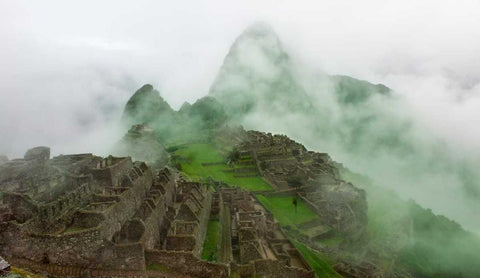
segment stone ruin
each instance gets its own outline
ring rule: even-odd
[[[220,253],[219,260],[224,263],[230,263],[234,271],[244,277],[313,277],[313,272],[303,257],[283,232],[278,223],[274,221],[273,215],[264,209],[251,193],[235,188],[221,188],[214,196],[214,209],[211,217],[217,217],[221,224]]]
[[[9,160],[0,166],[0,255],[16,266],[54,277],[229,277],[233,272],[245,277],[258,276],[281,277],[314,277],[313,272],[295,246],[289,241],[271,215],[257,201],[253,195],[238,189],[221,189],[215,193],[207,184],[187,181],[175,171],[167,167],[154,170],[142,162],[133,161],[130,157],[100,157],[90,154],[60,155],[50,159],[50,150],[44,146],[28,150],[24,158]],[[202,261],[201,256],[209,219],[218,219],[221,224],[221,231],[218,262]]]
[[[227,146],[238,150],[242,158],[238,164],[247,163],[254,167],[254,172],[258,172],[265,180],[275,187],[276,194],[297,195],[308,206],[321,217],[323,223],[335,231],[347,234],[351,238],[358,238],[363,237],[367,219],[366,213],[367,205],[365,192],[351,184],[344,181],[340,178],[338,169],[340,165],[332,160],[328,154],[309,151],[302,145],[283,135],[276,135],[255,131],[245,131],[241,128],[227,128],[218,131],[217,143],[223,147]],[[330,229],[326,228],[325,232]]]

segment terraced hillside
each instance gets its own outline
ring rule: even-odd
[[[231,146],[219,144],[217,140],[217,144],[198,143],[188,144],[173,147],[171,163],[175,165],[190,179],[197,181],[206,181],[211,179],[229,187],[239,187],[246,190],[256,192],[255,197],[274,217],[282,227],[286,227],[291,233],[300,235],[304,237],[314,239],[319,241],[326,240],[321,236],[329,235],[331,228],[323,224],[318,214],[307,206],[303,200],[290,195],[276,195],[274,188],[261,177],[254,158],[250,152],[239,152],[237,158],[234,163],[228,164],[228,155],[235,149]],[[219,219],[210,219],[208,227],[202,257],[206,260],[213,261],[222,260],[222,229],[219,225]],[[301,246],[299,250],[314,270],[318,277],[341,277],[333,269],[332,261],[318,251],[314,251],[297,241],[296,245]],[[295,208],[293,202],[294,198],[297,204]]]
[[[249,191],[261,191],[272,190],[272,188],[258,173],[253,164],[248,164],[248,157],[244,156],[238,162],[231,165],[227,165],[226,160],[213,145],[204,143],[198,143],[196,144],[190,144],[179,146],[177,150],[172,155],[173,163],[191,179],[198,181],[203,181],[210,178],[216,181],[223,182],[232,187],[236,186]]]

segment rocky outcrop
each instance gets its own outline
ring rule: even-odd
[[[225,123],[229,119],[223,105],[216,99],[210,96],[203,97],[192,104],[186,102],[178,111],[174,111],[160,96],[158,92],[151,85],[147,84],[135,92],[126,105],[122,119],[122,122],[129,127],[133,126],[123,140],[126,145],[131,145],[126,141],[133,141],[127,139],[137,138],[139,132],[134,130],[139,126],[144,126],[150,128],[155,140],[164,144],[170,143],[179,144],[192,140],[206,141],[210,136],[212,131]],[[135,153],[131,155],[145,161],[152,162],[152,157],[139,156]],[[158,143],[151,142],[152,135],[142,136],[150,144],[158,145]],[[122,153],[130,155],[127,151]],[[141,142],[141,145],[145,145],[145,142]],[[130,148],[130,146],[120,148]],[[134,149],[140,149],[136,147]]]
[[[168,161],[169,156],[164,147],[156,138],[154,134],[154,130],[144,125],[134,125],[122,139],[122,140],[115,145],[112,151],[115,155],[124,156],[130,156],[136,160],[148,162],[148,164],[157,168],[165,166]]]
[[[49,159],[50,157],[50,147],[40,146],[28,150],[25,154],[24,157],[25,160],[29,161],[34,160],[45,161]]]
[[[156,121],[165,120],[161,118],[170,116],[173,110],[166,101],[163,100],[158,91],[154,89],[152,85],[146,84],[136,91],[132,97],[128,101],[123,112],[122,121],[128,126],[136,124],[150,124],[151,127]]]
[[[194,104],[191,105],[187,103],[184,104],[178,112],[185,121],[196,122],[196,126],[202,129],[211,129],[216,128],[220,126],[226,122],[228,118],[223,105],[219,103],[217,99],[208,96],[197,100]]]

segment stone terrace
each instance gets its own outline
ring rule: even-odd
[[[128,157],[98,157],[91,154],[64,155],[49,159],[49,150],[41,148],[28,152],[28,159],[7,162],[0,167],[0,177],[6,177],[1,184],[2,200],[0,207],[0,254],[17,266],[56,277],[227,277],[234,271],[247,278],[253,275],[264,275],[276,277],[313,277],[313,273],[301,255],[283,234],[278,225],[250,193],[236,189],[221,188],[215,193],[206,184],[184,180],[176,171],[166,167],[154,173],[144,162],[134,162]],[[214,215],[222,224],[220,262],[210,262],[200,259],[209,219]],[[26,173],[32,169],[36,171],[32,175],[43,178],[38,189]]]
[[[250,193],[239,189],[224,188],[219,190],[219,196],[220,220],[222,224],[222,229],[228,229],[230,233],[222,233],[220,252],[222,261],[223,260],[232,264],[232,270],[245,277],[269,275],[273,277],[313,277],[314,275],[311,269],[301,255],[283,233],[277,223],[274,222],[273,216],[264,209]],[[231,239],[222,237],[231,237]]]
[[[364,191],[342,180],[338,171],[338,164],[333,161],[328,154],[309,151],[302,145],[283,135],[275,135],[254,131],[243,131],[239,129],[230,130],[226,127],[218,135],[223,145],[240,151],[243,156],[250,156],[259,172],[277,191],[289,194],[296,194],[314,211],[321,216],[323,223],[331,227],[336,231],[355,237],[362,237],[366,221],[366,199]],[[312,236],[325,235],[326,231],[314,230]],[[229,143],[227,139],[229,131],[237,135]]]

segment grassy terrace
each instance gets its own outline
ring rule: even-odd
[[[307,262],[312,268],[318,277],[322,277],[329,278],[331,277],[340,278],[342,277],[333,269],[329,260],[325,256],[318,252],[314,251],[310,249],[304,245],[298,242],[293,240],[293,243],[299,251],[304,257]]]
[[[297,210],[296,212],[293,203],[293,198],[290,196],[265,196],[258,193],[257,198],[272,214],[283,227],[288,225],[295,229],[299,224],[316,219],[319,217],[312,211],[299,199],[297,199]]]
[[[293,198],[290,196],[265,196],[257,193],[256,197],[263,205],[266,208],[272,213],[277,221],[283,226],[289,226],[295,229],[298,229],[298,225],[318,218],[318,216],[305,205],[301,200],[297,199],[297,211],[295,211],[293,204]],[[314,251],[301,243],[294,240],[291,240],[302,255],[303,255],[307,262],[312,268],[318,277],[341,277],[332,267],[330,262],[327,257],[326,257],[319,252]]]
[[[215,165],[203,166],[202,163],[211,163],[222,162],[226,159],[219,155],[216,149],[211,144],[190,144],[175,151],[174,154],[180,156],[183,160],[179,161],[185,174],[193,180],[200,181],[208,177],[211,177],[216,180],[225,182],[232,186],[237,186],[250,191],[257,191],[270,190],[273,188],[259,176],[253,177],[235,177],[233,172],[224,172],[221,170],[228,170],[232,168],[223,163],[220,165]]]
[[[215,147],[209,144],[188,144],[175,151],[174,154],[180,157],[178,160],[184,172],[190,179],[200,181],[210,177],[218,181],[222,181],[232,186],[237,186],[249,191],[260,191],[273,189],[269,184],[260,177],[235,177],[233,172],[224,172],[222,171],[234,169],[224,163],[225,158],[220,155]],[[263,206],[268,209],[282,226],[290,226],[295,229],[298,229],[298,225],[318,218],[318,215],[312,211],[299,199],[297,199],[297,211],[295,211],[292,196],[265,196],[258,193],[256,196]],[[319,277],[341,277],[333,270],[329,261],[323,255],[308,248],[304,245],[294,241],[294,243],[298,249],[304,256],[308,263]],[[220,239],[220,224],[218,220],[210,220],[209,222],[202,253],[202,259],[215,261],[218,257],[218,242]],[[239,158],[239,163],[233,167],[240,168],[255,167],[247,162],[252,160],[251,156],[244,155]],[[221,164],[215,165],[203,166],[202,163],[217,163],[222,162]],[[234,273],[231,277],[236,277]]]
[[[220,222],[217,220],[210,220],[208,224],[207,232],[205,237],[204,246],[203,244],[202,258],[203,260],[214,261],[218,258],[218,249],[217,249],[220,233]]]

